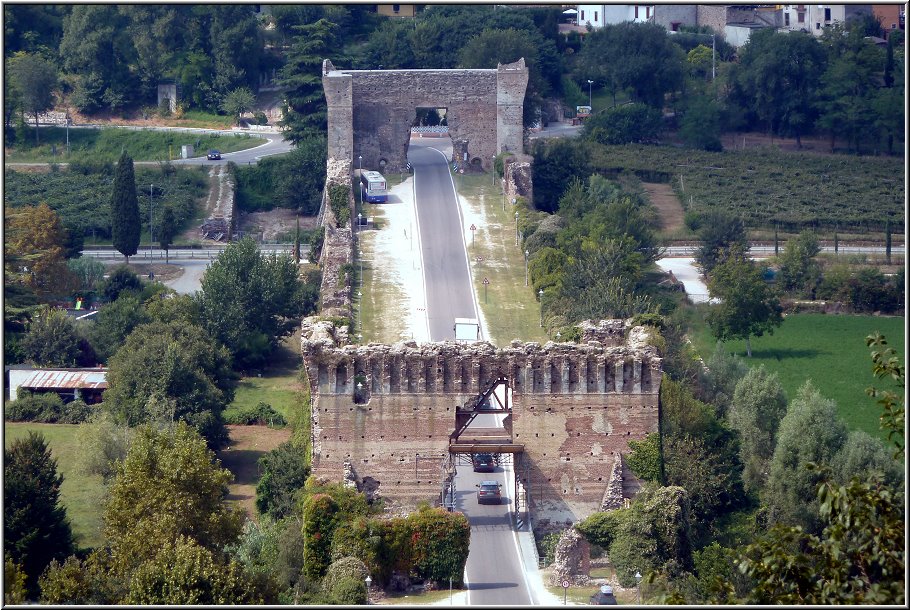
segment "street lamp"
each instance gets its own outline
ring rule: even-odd
[[[519,243],[519,235],[518,226],[519,212],[517,211],[516,210],[514,214],[516,226],[516,245],[520,244]]]
[[[153,184],[150,184],[150,195],[149,212],[149,216],[150,244],[149,249],[150,263],[152,256],[153,234],[153,219],[152,215],[153,205]]]
[[[592,105],[592,87],[593,81],[589,79],[588,78],[587,82],[589,85],[589,107],[593,106]]]
[[[528,286],[529,282],[528,264],[529,250],[525,249],[525,257],[526,277],[526,281],[525,285]]]
[[[365,577],[365,582],[367,590],[367,602],[369,605],[370,597],[370,589],[372,581],[371,577],[368,574],[366,578]]]
[[[543,328],[542,319],[543,321],[542,314],[542,298],[544,293],[543,289],[539,289],[538,295],[540,300],[540,327]]]
[[[642,577],[641,573],[637,571],[636,572],[634,576],[636,580],[637,591],[638,603],[640,606],[641,602],[641,591],[640,584]]]
[[[492,183],[495,187],[495,154],[492,159],[491,166],[492,179]]]

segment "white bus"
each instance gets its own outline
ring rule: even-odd
[[[388,197],[386,180],[381,173],[374,171],[362,171],[360,177],[363,200],[370,203],[382,203],[386,202]]]

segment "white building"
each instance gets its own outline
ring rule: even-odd
[[[618,24],[626,21],[641,22],[652,21],[654,13],[654,5],[632,5],[600,4],[598,5],[578,5],[577,25],[583,27],[589,25],[593,28],[597,29],[609,24]]]
[[[842,23],[851,18],[867,14],[872,16],[872,6],[867,4],[833,5],[806,4],[804,5],[783,5],[782,9],[783,15],[783,30],[811,32],[814,36],[820,36],[826,27],[838,22]]]

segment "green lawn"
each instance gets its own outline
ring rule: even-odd
[[[117,161],[124,147],[135,161],[155,161],[180,158],[182,145],[193,145],[195,157],[203,156],[211,147],[228,153],[261,145],[265,140],[248,134],[183,132],[179,131],[157,131],[142,129],[109,128],[95,129],[69,128],[70,155],[66,155],[67,129],[59,127],[46,127],[39,131],[39,145],[35,147],[33,134],[24,142],[7,149],[6,163],[22,162],[59,163],[75,161]]]
[[[811,380],[823,395],[836,401],[839,413],[850,429],[860,429],[885,440],[886,436],[879,428],[880,406],[865,394],[865,388],[874,384],[878,387],[888,387],[887,380],[876,381],[872,375],[870,352],[864,341],[866,336],[876,331],[882,332],[905,364],[905,321],[903,317],[888,317],[849,315],[795,314],[786,317],[782,326],[775,330],[774,334],[752,339],[752,359],[746,358],[745,341],[731,341],[724,344],[731,352],[743,357],[751,367],[763,365],[770,370],[777,372],[788,397],[792,398],[807,379]],[[702,326],[691,339],[705,359],[709,357],[714,345],[707,328]]]
[[[270,357],[266,370],[241,377],[236,389],[233,402],[228,405],[224,412],[225,418],[233,413],[255,408],[260,401],[270,405],[290,422],[292,410],[299,402],[299,371],[302,361],[299,349],[299,330],[283,340],[281,344]]]
[[[64,478],[61,488],[61,502],[65,507],[77,540],[77,545],[81,547],[93,547],[102,544],[103,540],[101,533],[102,515],[100,504],[106,493],[101,475],[88,476],[78,473],[75,467],[78,450],[75,433],[79,426],[71,424],[45,424],[4,422],[4,445],[7,449],[13,440],[26,436],[29,431],[37,431],[43,434],[57,463],[57,468]]]

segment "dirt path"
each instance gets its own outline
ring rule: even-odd
[[[651,202],[657,210],[661,229],[665,233],[671,233],[680,230],[684,227],[684,211],[678,198],[669,184],[655,183],[642,183],[642,186],[645,190]]]
[[[291,428],[274,429],[264,426],[228,425],[230,440],[229,446],[218,452],[218,457],[221,461],[223,467],[229,469],[236,477],[229,486],[228,501],[238,503],[252,520],[256,518],[255,499],[255,489],[260,477],[258,462],[259,458],[289,439],[291,435]]]

